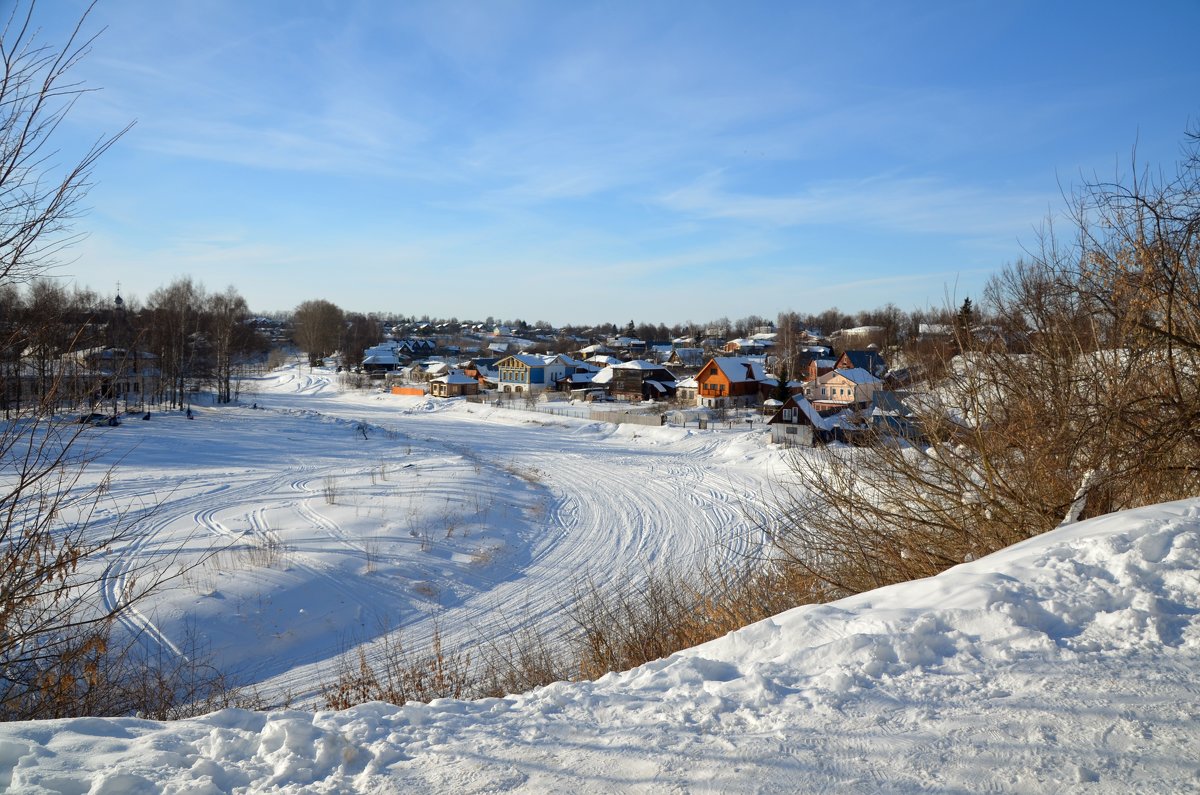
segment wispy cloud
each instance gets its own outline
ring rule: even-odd
[[[749,222],[782,227],[823,225],[862,226],[893,231],[968,236],[993,235],[1027,229],[1032,220],[1044,213],[1050,197],[1023,193],[1007,194],[954,184],[932,177],[904,177],[882,176],[853,180],[832,180],[814,183],[801,191],[784,195],[764,195],[727,189],[721,173],[710,173],[690,184],[660,196],[660,204],[672,210],[701,217]]]

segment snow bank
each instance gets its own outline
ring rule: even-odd
[[[1075,524],[927,580],[893,586],[828,605],[799,608],[678,655],[593,682],[555,685],[506,699],[399,706],[368,704],[338,713],[225,711],[171,725],[133,719],[82,719],[0,725],[0,788],[29,793],[523,791],[872,791],[1175,792],[1200,788],[1200,576],[1200,501],[1191,499]]]

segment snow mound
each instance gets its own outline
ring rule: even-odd
[[[337,713],[224,711],[174,724],[127,719],[81,719],[0,725],[0,788],[29,793],[517,791],[870,791],[1175,792],[1200,788],[1200,523],[1200,499],[1143,508],[1073,525],[922,581],[901,584],[825,605],[799,608],[672,657],[589,683],[560,683],[522,695],[472,702],[446,700],[402,706],[368,704]]]

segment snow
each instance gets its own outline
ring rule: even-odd
[[[421,647],[437,623],[447,643],[482,642],[524,625],[562,626],[579,577],[589,577],[603,588],[635,584],[649,566],[748,553],[761,543],[759,495],[767,475],[753,460],[735,467],[717,451],[746,448],[750,458],[768,456],[766,443],[744,436],[695,435],[678,428],[619,429],[611,424],[450,400],[339,390],[335,374],[294,368],[242,384],[241,406],[194,406],[195,422],[176,412],[153,411],[151,421],[126,421],[120,428],[89,429],[84,440],[97,460],[82,485],[98,482],[112,466],[105,497],[92,518],[99,531],[122,519],[135,520],[142,535],[107,559],[96,561],[107,603],[115,604],[138,570],[191,569],[124,622],[173,652],[196,642],[224,672],[270,697],[311,704],[344,650],[363,644],[372,655],[387,632],[400,628],[406,647]]]
[[[92,718],[0,724],[0,790],[25,793],[436,792],[836,792],[995,791],[1117,793],[1200,791],[1200,500],[1186,500],[1076,523],[933,577],[786,613],[669,658],[592,682],[560,683],[509,698],[402,705],[366,704],[340,712],[227,710],[175,723]],[[167,638],[178,637],[171,611],[187,607],[207,633],[229,625],[220,645],[231,659],[258,666],[266,687],[311,683],[332,630],[354,620],[355,608],[393,599],[407,626],[421,627],[422,603],[401,584],[421,578],[447,590],[442,625],[489,624],[487,605],[521,597],[545,617],[553,616],[552,586],[587,566],[627,579],[639,556],[686,560],[705,551],[703,536],[734,523],[777,460],[758,434],[615,426],[428,399],[340,394],[323,375],[289,372],[263,381],[253,399],[266,409],[204,408],[192,424],[166,415],[95,432],[114,448],[116,500],[169,492],[152,518],[155,539],[167,541],[183,530],[240,538],[273,531],[291,548],[286,565],[249,567],[212,578],[212,594],[171,594],[143,617]],[[437,516],[448,497],[464,531],[436,539],[436,552],[370,529],[405,516]],[[454,560],[485,538],[507,549],[484,573]],[[496,497],[487,522],[453,499],[463,491]],[[346,496],[328,504],[319,495],[332,473]],[[367,572],[366,539],[374,537],[375,569]],[[378,467],[386,460],[397,464],[384,481]],[[239,597],[245,628],[230,615]],[[152,555],[149,541],[128,554]]]

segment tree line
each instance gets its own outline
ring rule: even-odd
[[[108,349],[107,363],[116,370],[153,367],[153,394],[139,395],[139,400],[182,408],[194,387],[212,387],[217,402],[228,403],[234,399],[235,377],[240,365],[264,355],[268,342],[247,323],[250,313],[245,300],[233,287],[212,294],[186,276],[152,292],[142,307],[129,306],[118,296],[108,300],[87,289],[69,289],[57,280],[41,276],[24,285],[0,284],[0,377],[5,382],[0,405],[7,413],[43,408],[50,411],[108,397],[94,379],[72,379],[66,363],[92,351]]]

